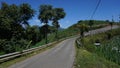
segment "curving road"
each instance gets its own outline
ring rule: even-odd
[[[19,63],[17,63],[9,67],[10,68],[72,68],[75,56],[75,49],[74,44],[75,40],[77,37],[73,38],[71,38],[63,41],[58,44],[56,44],[58,45],[44,52],[39,54],[27,59],[28,60],[25,60]],[[99,29],[95,30],[92,30],[90,34],[90,32],[86,33],[85,34],[85,35],[94,34],[107,31],[108,30],[110,30],[110,27],[107,27]],[[113,29],[117,28],[119,27],[115,25],[114,24]]]
[[[74,45],[75,38],[70,38],[72,39],[68,39],[63,41],[53,48],[42,53],[32,57],[26,60],[11,66],[10,68],[72,68],[72,67],[74,60],[75,53],[75,49],[73,45]]]

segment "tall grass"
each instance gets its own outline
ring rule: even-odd
[[[95,53],[102,57],[107,59],[108,60],[112,62],[114,62],[120,65],[120,58],[119,60],[120,56],[120,28],[116,29],[114,29],[114,30],[103,33],[98,34],[90,36],[85,37],[84,40],[85,44],[84,42],[84,48],[90,52]],[[95,41],[95,40],[99,40],[101,45],[100,46],[96,46],[94,45]],[[106,33],[110,32],[112,34],[110,36],[112,37],[108,38],[108,34]]]
[[[117,36],[115,37],[108,42],[106,42],[106,43],[101,45],[100,47],[96,49],[96,53],[101,56],[105,57],[107,59],[116,63],[120,65],[120,58],[119,60],[120,56],[120,36]]]
[[[106,60],[105,58],[101,57],[96,54],[89,51],[84,48],[81,47],[79,48],[76,47],[76,56],[74,68],[120,68],[120,66],[119,65],[114,63],[114,62]]]
[[[103,33],[98,34],[90,36],[84,37],[82,42],[81,40],[81,42],[83,45],[78,48],[77,47],[76,45],[76,57],[75,64],[75,68],[120,68],[120,58],[119,60],[120,56],[120,28],[116,29],[114,29],[114,30]],[[96,40],[99,40],[101,45],[99,46],[95,46],[94,44]],[[108,38],[108,34],[106,33],[110,32],[111,33],[110,38]]]

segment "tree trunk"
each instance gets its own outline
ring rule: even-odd
[[[57,28],[55,33],[55,37],[58,42],[58,28]]]
[[[111,31],[112,29],[112,24],[111,26]]]
[[[47,25],[46,23],[45,32],[45,43],[47,44],[48,43],[47,38]]]

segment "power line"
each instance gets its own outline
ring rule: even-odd
[[[95,9],[93,13],[92,14],[90,19],[92,19],[96,12],[101,2],[101,0],[99,0]]]

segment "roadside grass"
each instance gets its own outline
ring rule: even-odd
[[[94,44],[96,40],[100,40],[99,41],[101,44],[102,45],[109,42],[110,40],[111,39],[116,36],[119,36],[120,34],[120,28],[116,28],[118,29],[113,29],[112,31],[110,30],[106,32],[93,35],[89,36],[86,36],[83,40],[85,41],[83,43],[85,48],[89,51],[91,52],[95,52],[96,48],[96,46]],[[108,38],[108,33],[110,33],[110,38]]]
[[[99,47],[96,49],[96,53],[100,56],[104,57],[108,60],[115,62],[115,63],[120,65],[120,58],[119,60],[120,56],[120,35],[118,36],[116,36],[110,39],[110,40],[103,44]]]
[[[83,37],[85,38],[81,40],[84,40],[80,42],[83,43],[81,44],[83,45],[78,48],[76,43],[76,57],[75,64],[75,68],[120,68],[120,65],[117,63],[111,60],[110,61],[108,57],[106,59],[105,55],[108,55],[106,56],[113,57],[111,56],[110,55],[110,54],[112,55],[114,54],[109,51],[104,51],[106,50],[101,51],[99,48],[105,47],[104,48],[109,49],[107,48],[106,47],[107,46],[102,46],[107,44],[110,43],[111,43],[115,45],[115,43],[112,43],[114,36],[115,37],[119,38],[118,37],[120,34],[120,28],[116,29],[115,29],[111,31],[111,30],[104,33],[97,34],[90,36]],[[101,46],[96,47],[94,44],[96,40],[99,40],[101,45]],[[108,37],[107,33],[109,32],[111,33],[111,37],[109,40]],[[118,42],[119,41],[118,38],[116,41]],[[119,59],[120,58],[117,58],[117,62]],[[113,55],[116,56],[118,55]]]
[[[51,45],[37,51],[31,52],[33,53],[28,54],[18,57],[15,58],[9,61],[7,61],[3,63],[0,64],[0,68],[7,68],[12,65],[16,63],[20,62],[31,57],[36,55],[47,50],[53,48],[51,47],[57,46],[55,45],[59,43],[63,40],[59,41],[55,42],[57,43],[51,44]]]
[[[75,68],[120,68],[120,66],[116,64],[113,62],[111,62],[107,60],[104,58],[98,56],[97,54],[93,53],[92,53],[88,51],[84,48],[78,48],[80,49],[76,48],[77,54],[76,53],[75,66],[74,64]]]

